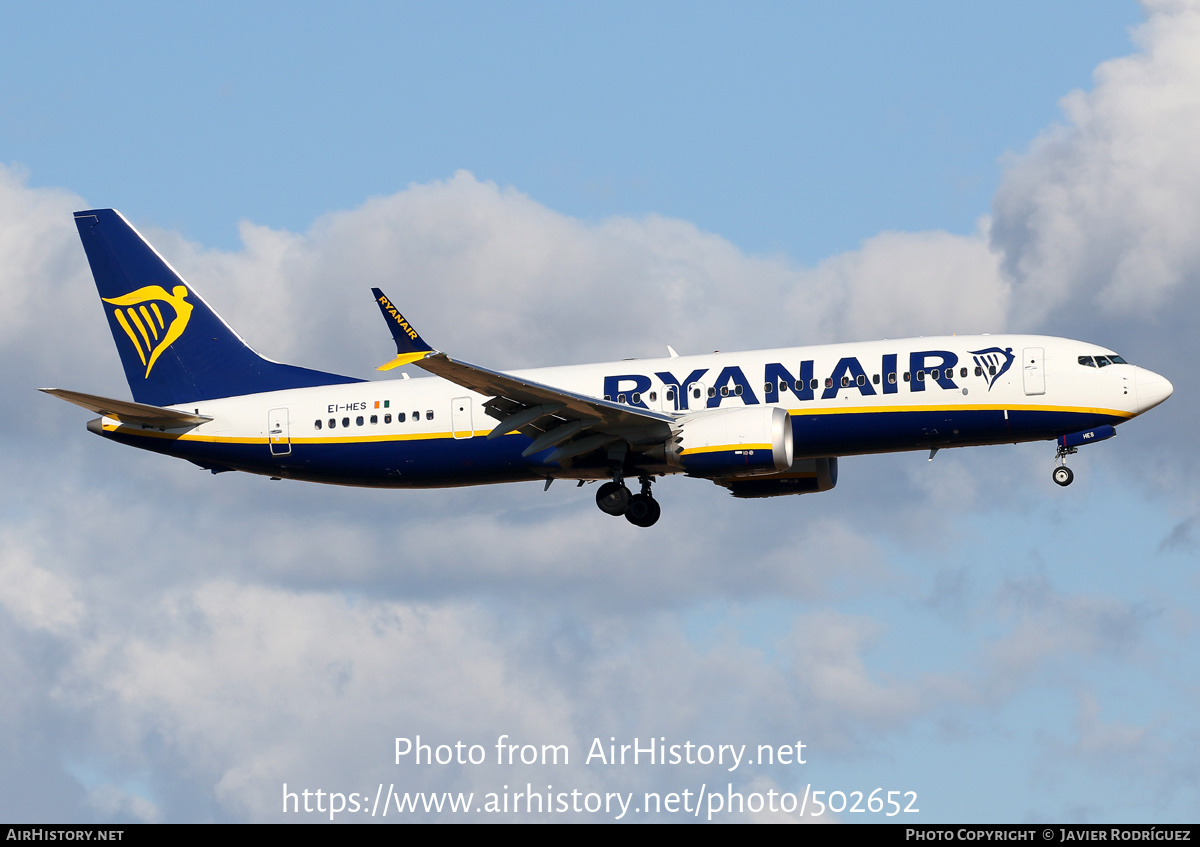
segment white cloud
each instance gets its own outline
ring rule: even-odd
[[[35,553],[19,540],[11,538],[14,533],[8,532],[9,537],[0,542],[0,604],[21,625],[30,629],[43,630],[56,634],[66,634],[79,623],[83,609],[67,582],[57,574],[34,564]]]
[[[797,726],[821,739],[822,756],[854,741],[835,732],[853,723],[874,736],[911,720],[922,697],[909,682],[876,683],[862,666],[863,623],[826,613],[812,617],[787,647],[797,678],[736,641],[697,648],[672,619],[595,618],[576,622],[567,642],[542,620],[511,620],[514,607],[456,602],[429,604],[345,597],[337,592],[299,593],[235,582],[210,582],[164,595],[140,616],[120,615],[96,606],[89,611],[94,640],[60,639],[70,661],[56,670],[50,697],[59,711],[86,726],[85,740],[72,754],[91,756],[93,778],[86,803],[106,815],[153,820],[164,815],[165,802],[137,785],[155,784],[182,810],[200,808],[199,798],[212,797],[224,817],[275,820],[283,785],[362,792],[381,782],[414,789],[494,791],[517,780],[588,790],[676,790],[697,775],[761,787],[762,768],[747,765],[736,773],[726,767],[669,769],[588,766],[583,761],[593,739],[667,737],[668,743],[747,744],[753,756],[759,743],[793,745]],[[394,738],[419,736],[425,744],[481,744],[489,760],[480,767],[448,767],[394,763]],[[571,767],[497,767],[493,745],[505,733],[513,744],[567,744]],[[717,691],[724,706],[713,711]],[[732,710],[728,692],[739,692]]]
[[[1200,154],[1194,142],[1200,127],[1200,57],[1194,47],[1200,39],[1200,7],[1190,2],[1149,2],[1149,20],[1134,32],[1139,52],[1103,63],[1096,71],[1093,91],[1074,91],[1061,101],[1067,124],[1050,129],[1036,140],[1029,152],[1013,162],[994,201],[993,247],[1004,256],[1005,269],[1015,283],[1015,323],[1035,327],[1060,309],[1140,319],[1165,313],[1183,285],[1194,289],[1200,265],[1200,246],[1193,235],[1200,224]]]
[[[88,792],[87,803],[107,819],[127,819],[131,818],[143,823],[156,823],[162,821],[162,812],[152,801],[138,793],[129,791],[105,782]]]
[[[367,293],[372,285],[382,288],[434,344],[486,365],[515,367],[662,355],[668,342],[684,353],[951,331],[987,331],[1002,327],[1009,294],[983,232],[967,238],[940,233],[885,233],[868,240],[859,251],[835,257],[808,271],[782,257],[747,256],[726,240],[683,221],[653,216],[586,223],[547,209],[511,188],[502,189],[462,171],[446,181],[414,186],[389,197],[374,198],[357,209],[327,214],[302,235],[242,223],[243,250],[235,254],[204,250],[168,233],[146,233],[247,339],[269,356],[361,373],[390,355],[390,345]]]

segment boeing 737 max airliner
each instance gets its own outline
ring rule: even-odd
[[[89,430],[112,440],[188,460],[215,473],[236,470],[279,478],[349,485],[410,488],[558,479],[605,480],[595,495],[599,509],[642,527],[653,525],[661,512],[650,486],[655,477],[679,473],[711,480],[743,499],[825,491],[836,485],[839,456],[946,448],[1055,439],[1054,481],[1065,486],[1073,479],[1065,459],[1080,446],[1111,438],[1116,426],[1162,403],[1174,390],[1168,380],[1094,344],[1053,337],[1018,335],[950,336],[710,354],[503,372],[462,362],[430,347],[381,290],[372,290],[397,346],[397,356],[380,370],[412,363],[433,378],[368,381],[277,363],[255,353],[115,209],[76,212],[75,219],[134,399],[133,403],[58,389],[42,390],[102,415],[88,424]],[[638,479],[641,491],[631,494],[625,480]]]

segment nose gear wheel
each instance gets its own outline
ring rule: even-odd
[[[1056,452],[1056,461],[1057,465],[1052,472],[1053,481],[1060,486],[1067,486],[1071,484],[1074,478],[1074,474],[1066,464],[1066,457],[1077,452],[1077,448],[1073,447],[1064,447],[1060,444]]]

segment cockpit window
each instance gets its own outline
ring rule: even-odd
[[[1078,363],[1083,366],[1101,368],[1106,367],[1111,364],[1118,364],[1127,365],[1128,363],[1122,356],[1112,354],[1106,355],[1086,356],[1078,356]]]

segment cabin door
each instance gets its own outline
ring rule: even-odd
[[[291,453],[288,408],[278,408],[270,410],[268,420],[268,438],[271,455],[286,455]]]
[[[1038,347],[1024,348],[1022,361],[1023,367],[1023,374],[1024,390],[1027,395],[1045,395],[1044,352],[1044,348]]]

